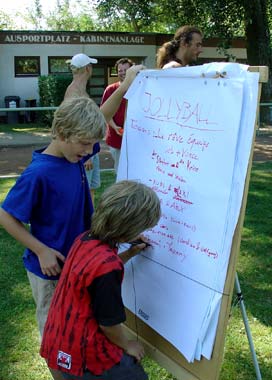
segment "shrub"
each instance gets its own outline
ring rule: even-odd
[[[40,76],[38,82],[40,101],[40,107],[51,106],[59,106],[63,99],[67,86],[71,83],[72,79],[72,74],[64,74],[62,75],[56,75]],[[51,125],[53,118],[53,111],[44,111],[41,118],[44,123]]]

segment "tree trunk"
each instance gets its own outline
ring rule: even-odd
[[[247,56],[249,64],[255,66],[269,66],[269,82],[263,85],[262,92],[262,101],[272,101],[272,51],[270,43],[270,34],[268,20],[268,11],[267,0],[245,0],[244,4],[245,10],[245,32],[247,44]]]
[[[139,33],[140,31],[140,29],[138,24],[135,18],[133,17],[135,16],[129,16],[131,17],[131,21],[133,28],[134,32]]]

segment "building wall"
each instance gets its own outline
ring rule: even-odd
[[[68,57],[78,53],[84,53],[90,56],[98,58],[99,64],[105,64],[105,71],[109,60],[113,62],[121,57],[129,57],[138,60],[137,64],[141,62],[148,68],[154,68],[156,64],[156,50],[163,42],[171,39],[171,35],[153,34],[114,33],[98,32],[79,33],[71,32],[42,32],[0,31],[0,107],[5,107],[4,96],[19,96],[21,99],[21,106],[25,105],[24,100],[31,98],[39,100],[38,87],[38,77],[15,77],[14,56],[40,56],[40,71],[41,75],[48,75],[48,56]],[[201,57],[203,61],[224,60],[224,56],[217,51],[216,44],[212,39],[205,46]],[[240,39],[229,52],[234,55],[240,60],[246,60],[246,51],[244,47],[244,42]],[[116,80],[108,77],[108,83]]]
[[[21,106],[25,105],[22,101],[29,98],[39,99],[38,88],[38,77],[31,77],[17,78],[14,74],[14,56],[40,56],[41,75],[48,75],[48,56],[72,56],[78,53],[84,53],[90,56],[98,58],[100,64],[106,58],[112,58],[117,59],[121,57],[139,57],[147,67],[154,67],[154,59],[156,52],[156,46],[110,46],[104,45],[102,48],[98,45],[87,46],[77,45],[51,45],[47,46],[39,45],[16,45],[0,45],[0,66],[1,70],[0,91],[0,107],[4,107],[4,100],[5,96],[18,96],[21,98]]]

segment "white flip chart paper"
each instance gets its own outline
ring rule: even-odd
[[[205,356],[208,360],[211,356],[227,270],[233,235],[240,209],[256,113],[258,82],[258,74],[248,73],[245,67],[237,64],[215,64],[166,70],[147,70],[139,74],[127,93],[128,107],[117,180],[132,179],[146,184],[156,191],[161,201],[162,216],[157,226],[145,233],[153,245],[126,264],[123,292],[124,305],[175,346],[189,362]]]

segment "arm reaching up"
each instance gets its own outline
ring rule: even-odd
[[[142,65],[133,65],[126,71],[126,75],[125,79],[120,85],[116,91],[112,94],[100,108],[107,122],[109,122],[115,114],[121,102],[123,97],[130,85],[133,81],[139,71],[144,69],[145,67]]]

